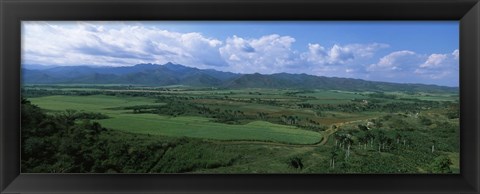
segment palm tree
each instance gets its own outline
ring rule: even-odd
[[[400,138],[401,140],[402,136],[401,134],[397,132],[396,135],[397,144],[401,143],[400,142]]]
[[[367,136],[365,135],[358,138],[359,143],[364,145],[364,150],[366,150],[367,144],[369,140]]]
[[[436,141],[434,140],[432,140],[432,144],[431,151],[432,154],[435,150],[435,145]]]
[[[378,149],[379,153],[384,145],[385,140],[386,141],[385,133],[382,131],[378,131],[376,135],[376,139],[379,141],[379,145]]]
[[[370,131],[367,131],[365,135],[365,137],[367,141],[367,144],[369,140],[370,142],[370,146],[372,147],[373,146],[373,142],[374,136]]]
[[[338,155],[337,151],[336,153],[336,148],[334,147],[330,153],[331,155],[330,168],[331,166],[334,170],[335,166],[335,160]]]
[[[339,146],[342,147],[342,144],[345,137],[343,134],[336,133],[335,135],[335,139],[336,139],[335,145],[338,146],[338,141],[339,143],[340,141],[340,145]]]
[[[383,145],[383,149],[385,149],[385,145],[388,145],[390,147],[391,146],[393,141],[394,141],[392,138],[388,137],[386,137]]]
[[[346,145],[347,143],[347,151],[345,157],[346,160],[349,157],[350,153],[350,149],[351,145],[353,142],[352,136],[349,134],[348,134],[344,136],[344,141]]]

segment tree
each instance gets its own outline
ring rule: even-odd
[[[330,168],[331,166],[334,170],[335,166],[335,160],[338,155],[337,151],[335,147],[333,147],[332,151],[330,153],[331,159],[330,164]]]
[[[62,124],[64,127],[73,125],[73,124],[77,118],[77,114],[78,115],[76,110],[68,109],[67,110],[57,115],[56,119],[58,120],[55,122]]]
[[[373,142],[374,136],[370,131],[366,131],[365,136],[365,137],[367,141],[367,143],[370,142],[370,146],[372,147],[373,146]]]
[[[375,136],[375,138],[378,142],[379,144],[378,149],[379,153],[381,150],[386,137],[385,138],[385,133],[383,131],[379,130],[379,132],[378,130]]]
[[[267,119],[268,115],[268,113],[262,112],[257,112],[258,117],[261,119]]]
[[[348,158],[350,155],[350,148],[352,143],[353,145],[353,140],[351,135],[350,134],[346,134],[348,135],[345,135],[344,140],[343,140],[347,147],[347,151],[345,155],[345,159],[349,159]]]
[[[432,120],[424,116],[420,116],[420,121],[423,125],[428,126],[432,125],[433,124]]]
[[[369,140],[367,136],[366,135],[362,135],[364,136],[358,137],[358,139],[359,143],[364,145],[364,149],[365,151]]]
[[[342,147],[343,139],[344,139],[344,135],[342,134],[336,133],[334,136],[336,140],[335,142],[335,146],[339,146]],[[341,142],[340,143],[340,144],[337,143]]]
[[[434,173],[451,173],[450,165],[452,165],[451,159],[446,156],[440,156],[436,158],[435,159],[431,165],[431,168]]]
[[[436,141],[434,140],[432,140],[431,153],[434,153],[435,149],[435,147]]]
[[[396,143],[399,144],[400,142],[400,138],[401,140],[402,136],[401,134],[397,132],[395,138],[396,136]]]
[[[302,159],[300,157],[296,156],[289,159],[289,165],[294,168],[297,169],[302,169],[303,167]]]
[[[357,124],[358,129],[362,131],[368,131],[368,127],[364,125],[359,124],[358,126]]]

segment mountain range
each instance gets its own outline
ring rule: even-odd
[[[277,73],[275,74],[244,74],[218,71],[211,69],[199,69],[171,63],[167,63],[163,65],[153,64],[140,64],[132,66],[116,67],[69,66],[57,66],[46,68],[49,66],[28,65],[24,65],[22,69],[22,82],[25,84],[123,84],[157,86],[182,85],[201,87],[211,87],[236,89],[245,88],[266,88],[289,89],[319,89],[338,90],[361,91],[396,91],[427,92],[458,92],[458,87],[452,87],[421,84],[408,84],[370,81],[358,79],[318,76],[303,74]]]

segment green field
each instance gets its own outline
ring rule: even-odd
[[[232,125],[210,122],[207,118],[186,116],[178,117],[163,116],[151,114],[129,114],[124,110],[113,110],[111,109],[139,105],[145,105],[154,104],[151,99],[139,97],[135,97],[123,98],[99,95],[82,97],[78,96],[53,96],[34,98],[31,99],[32,103],[36,104],[41,108],[52,111],[59,111],[69,109],[92,112],[97,112],[104,113],[112,118],[99,121],[103,126],[114,129],[136,133],[172,136],[182,136],[200,138],[226,140],[253,140],[279,142],[297,144],[313,144],[321,141],[321,134],[315,132],[303,130],[295,127],[275,124],[263,121],[256,121],[243,125]]]
[[[84,172],[175,173],[181,172],[196,173],[459,173],[459,112],[458,93],[369,92],[322,90],[262,89],[257,88],[237,89],[198,88],[185,86],[156,87],[113,85],[66,85],[29,85],[24,87],[22,93],[24,97],[22,115],[23,139],[22,172]],[[41,109],[30,107],[30,103]]]
[[[113,108],[127,106],[144,105],[153,104],[155,100],[151,99],[142,97],[136,97],[120,98],[112,96],[98,95],[92,96],[48,96],[36,98],[31,98],[32,103],[36,104],[42,108],[52,111],[63,111],[67,109],[71,109],[81,111],[98,112],[112,114],[118,113],[117,114],[121,113],[121,111],[114,111],[109,109]]]
[[[293,127],[275,124],[263,121],[256,121],[243,125],[232,125],[213,123],[207,119],[200,117],[171,117],[148,114],[144,114],[139,116],[120,115],[114,118],[99,121],[103,126],[130,132],[147,134],[173,136],[182,136],[200,138],[226,140],[240,140],[267,141],[287,143],[298,144],[311,144],[318,143],[321,139],[321,134],[315,132],[303,130]]]

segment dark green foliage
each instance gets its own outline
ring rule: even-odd
[[[432,108],[438,108],[443,106],[443,104],[437,102],[431,101],[419,101],[414,103],[398,102],[394,102],[381,104],[377,103],[357,103],[359,102],[353,103],[339,104],[335,105],[331,104],[316,105],[312,107],[317,111],[338,111],[350,113],[354,113],[372,111],[378,111],[390,113],[403,112],[418,112],[425,109]]]
[[[432,120],[424,116],[420,116],[419,118],[421,123],[424,125],[428,126],[432,124],[433,124]]]
[[[374,98],[380,98],[391,99],[395,99],[398,98],[394,95],[386,94],[382,92],[376,92],[374,93],[368,94],[367,96]]]
[[[359,125],[361,124],[357,125],[358,129],[363,131],[367,131],[368,130],[367,126],[363,125]]]
[[[22,103],[22,158],[21,172],[26,173],[44,172],[53,173],[102,173],[106,172],[131,173],[172,172],[185,172],[198,169],[205,169],[231,165],[238,155],[224,151],[222,146],[185,138],[166,138],[124,133],[116,131],[109,131],[96,122],[91,122],[89,118],[100,119],[101,115],[75,112],[70,110],[53,115],[47,115],[40,109],[24,99]]]
[[[36,106],[31,104],[30,102],[23,98],[22,97],[21,106],[21,114],[22,128],[25,129],[29,129],[27,130],[23,130],[24,135],[29,135],[33,133],[35,134],[42,135],[47,135],[53,132],[52,131],[52,130],[47,127],[42,128],[38,129],[36,127],[38,124],[47,125],[48,122],[44,122],[46,116],[41,110],[41,109]]]
[[[297,156],[289,158],[287,162],[290,167],[297,169],[303,169],[304,165],[303,166],[302,159],[300,157]]]
[[[446,113],[448,118],[451,119],[459,118],[460,114],[460,109],[458,101],[455,103],[453,103],[449,105],[448,110],[450,110]]]
[[[76,119],[82,119],[93,120],[106,119],[110,118],[106,115],[101,113],[91,113],[81,112],[76,115]]]
[[[431,165],[431,171],[434,173],[451,173],[450,165],[452,165],[452,163],[450,159],[448,157],[444,156],[440,156],[436,158],[435,159]]]
[[[173,148],[168,149],[160,161],[152,168],[152,172],[180,173],[185,172],[189,172],[201,169],[206,169],[215,168],[232,165],[238,155],[234,153],[228,153],[223,146],[215,145],[211,145],[203,143],[197,140],[191,140],[191,142],[177,146]]]

